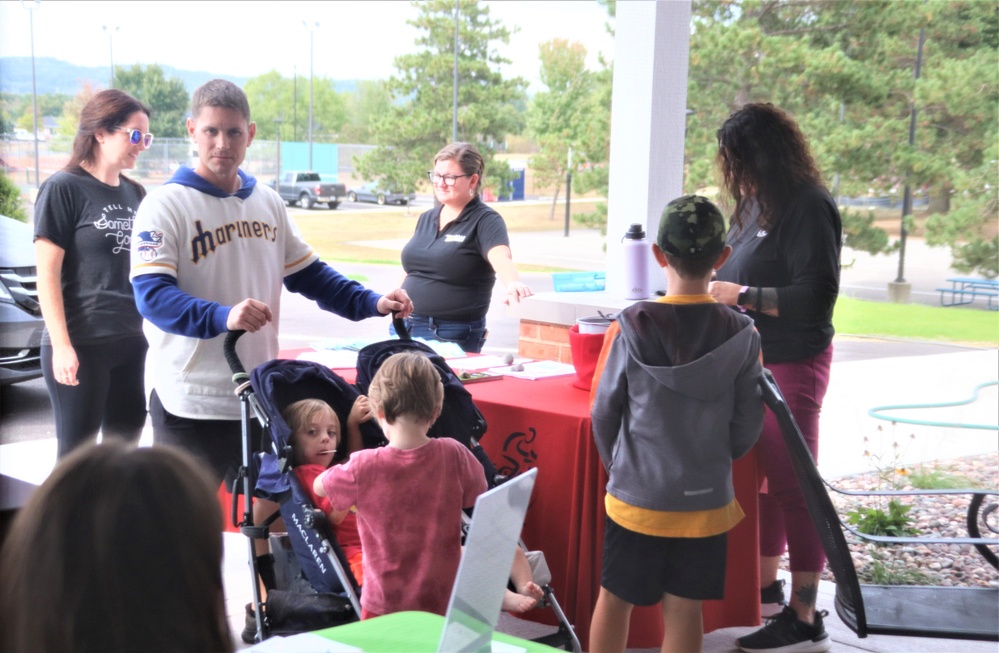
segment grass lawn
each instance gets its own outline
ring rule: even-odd
[[[833,321],[837,334],[880,336],[916,340],[958,342],[980,346],[999,347],[999,311],[990,311],[977,308],[941,307],[916,304],[898,304],[866,301],[840,297],[837,302]]]
[[[897,304],[865,301],[842,297],[838,300],[834,316],[834,325],[838,334],[966,343],[980,346],[999,347],[999,311],[989,311],[978,308],[938,307],[915,304]],[[393,265],[399,265],[398,251],[358,245],[353,243],[371,240],[408,240],[411,236],[420,210],[406,207],[385,211],[293,210],[294,218],[305,239],[324,260]],[[553,219],[550,204],[517,204],[501,205],[501,212],[510,231],[524,232],[560,229],[564,223],[564,203],[557,203]],[[571,203],[572,213],[593,211],[593,199],[582,198]]]
[[[304,238],[324,260],[399,265],[398,251],[354,245],[357,241],[382,240],[407,240],[412,236],[416,221],[422,209],[401,207],[392,210],[382,211],[303,210],[289,209]],[[550,204],[506,204],[497,206],[506,223],[509,231],[521,232],[558,230],[564,227],[565,207],[563,199],[556,206],[553,218]],[[592,212],[595,200],[586,198],[572,198],[571,209],[572,214]]]

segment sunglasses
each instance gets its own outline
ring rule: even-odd
[[[134,145],[136,145],[142,142],[145,148],[149,148],[153,140],[154,136],[152,133],[144,133],[137,129],[120,128],[114,131],[122,131],[128,134],[129,142]]]

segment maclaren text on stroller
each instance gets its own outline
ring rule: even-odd
[[[358,619],[360,614],[359,587],[322,511],[316,508],[289,466],[291,430],[281,417],[281,409],[302,398],[324,399],[344,422],[357,392],[351,385],[326,367],[302,361],[270,361],[247,373],[236,355],[236,343],[243,331],[233,331],[226,336],[224,350],[241,404],[243,462],[233,486],[233,521],[247,538],[252,582],[255,628],[244,631],[244,640],[259,642],[274,634],[287,634],[336,625]],[[269,588],[266,606],[261,598],[255,540],[269,540],[271,525],[279,516],[283,518],[291,545],[302,574],[315,593],[304,594]],[[278,503],[281,510],[259,524],[254,524],[253,498],[265,498]],[[254,454],[252,421],[255,417],[263,429],[260,451]],[[244,496],[244,512],[238,524],[236,496],[240,491]],[[373,437],[369,428],[364,434],[365,446],[378,445],[370,440],[381,436],[378,428]]]

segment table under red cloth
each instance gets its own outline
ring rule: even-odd
[[[600,586],[606,476],[591,435],[588,393],[570,385],[574,377],[563,376],[533,381],[509,377],[467,386],[487,421],[488,429],[481,443],[502,474],[515,475],[537,466],[539,472],[522,537],[528,546],[543,551],[551,571],[554,592],[586,650],[590,620]],[[747,517],[729,533],[725,600],[704,602],[704,632],[731,626],[752,626],[760,623],[757,470],[755,450],[734,464],[735,494]],[[660,606],[634,609],[628,641],[628,648],[656,648],[662,643],[663,629]],[[549,611],[535,611],[529,615],[544,618]]]

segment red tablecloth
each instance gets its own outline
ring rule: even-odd
[[[537,466],[539,473],[523,536],[527,546],[543,550],[552,574],[555,594],[586,648],[590,621],[600,583],[606,477],[590,433],[589,393],[571,386],[572,376],[532,381],[506,377],[502,380],[467,385],[489,425],[481,443],[501,472],[512,476]],[[758,487],[755,451],[735,464],[734,477],[736,495],[747,517],[729,534],[726,600],[704,602],[704,628],[706,632],[722,627],[759,625]],[[628,648],[658,647],[662,642],[663,629],[659,605],[633,611]]]

